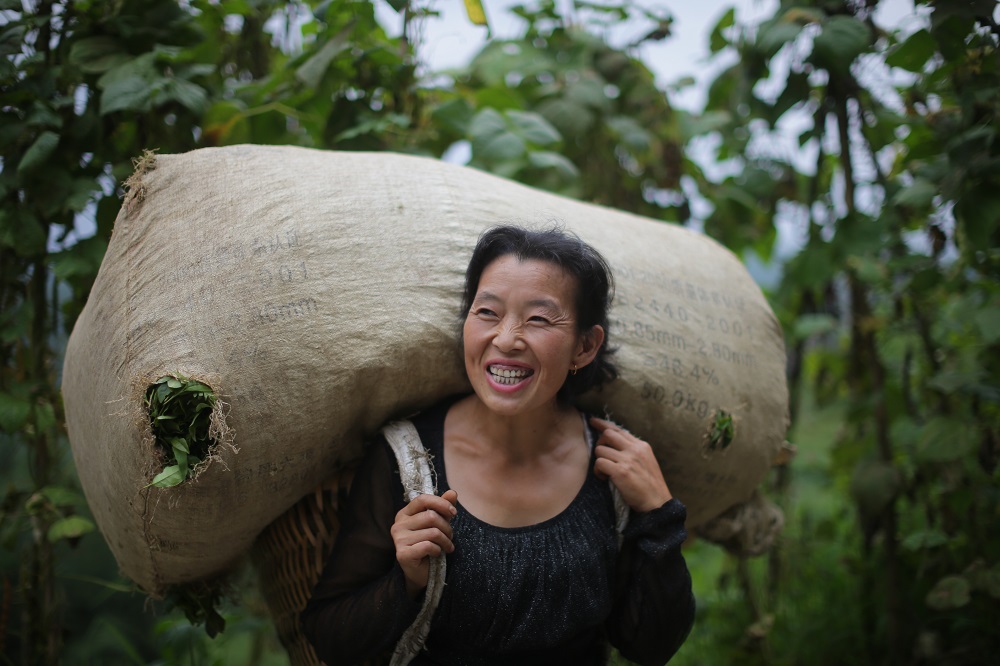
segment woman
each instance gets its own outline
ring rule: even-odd
[[[499,226],[482,234],[468,267],[462,307],[462,349],[473,394],[449,399],[414,418],[412,423],[433,460],[439,495],[424,494],[405,504],[395,458],[384,441],[373,447],[357,471],[338,540],[302,618],[303,630],[327,664],[353,663],[389,652],[420,611],[432,556],[447,555],[446,586],[432,617],[426,643],[412,664],[603,664],[609,643],[634,662],[662,664],[671,658],[690,631],[694,610],[690,577],[679,548],[685,539],[685,507],[672,497],[648,444],[607,420],[583,417],[572,405],[573,398],[616,377],[607,343],[607,316],[613,290],[610,268],[596,250],[559,230],[535,231]],[[613,495],[618,491],[632,511],[626,528],[617,534]]]

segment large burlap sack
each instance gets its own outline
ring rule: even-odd
[[[605,253],[615,272],[618,288],[609,340],[618,350],[621,379],[584,401],[587,408],[609,415],[652,444],[672,490],[688,507],[692,528],[750,497],[782,445],[787,423],[784,345],[779,325],[757,286],[734,255],[706,236],[679,227],[554,196],[477,171],[424,158],[391,154],[335,153],[288,147],[238,146],[155,157],[134,176],[92,293],[67,345],[63,383],[68,428],[76,466],[91,509],[123,572],[151,594],[160,596],[167,586],[218,574],[243,553],[265,526],[340,467],[359,459],[365,440],[390,418],[404,415],[468,387],[455,337],[463,272],[477,237],[485,227],[506,221],[532,226],[563,225]],[[169,490],[147,486],[163,464],[152,441],[142,398],[148,385],[167,373],[204,380],[228,405],[217,434],[226,442],[199,476]],[[735,427],[732,442],[710,436],[721,410],[732,415]]]

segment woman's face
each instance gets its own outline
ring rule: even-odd
[[[540,408],[555,409],[557,394],[573,366],[583,367],[592,361],[604,339],[603,328],[595,325],[587,335],[579,335],[574,307],[575,279],[556,264],[538,260],[520,261],[511,254],[496,259],[486,267],[480,278],[478,289],[463,326],[465,366],[474,390],[486,406],[496,413],[509,416],[532,412]]]

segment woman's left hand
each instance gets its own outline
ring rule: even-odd
[[[623,428],[609,421],[592,416],[589,421],[601,434],[596,444],[595,452],[597,460],[593,469],[599,478],[610,479],[618,489],[626,503],[635,511],[644,512],[658,508],[672,498],[657,461],[649,444],[633,435]]]

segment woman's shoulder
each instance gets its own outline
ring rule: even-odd
[[[425,445],[427,447],[429,442],[443,439],[444,426],[445,420],[450,409],[455,403],[464,398],[468,394],[455,394],[445,398],[425,409],[406,419],[412,422]]]

